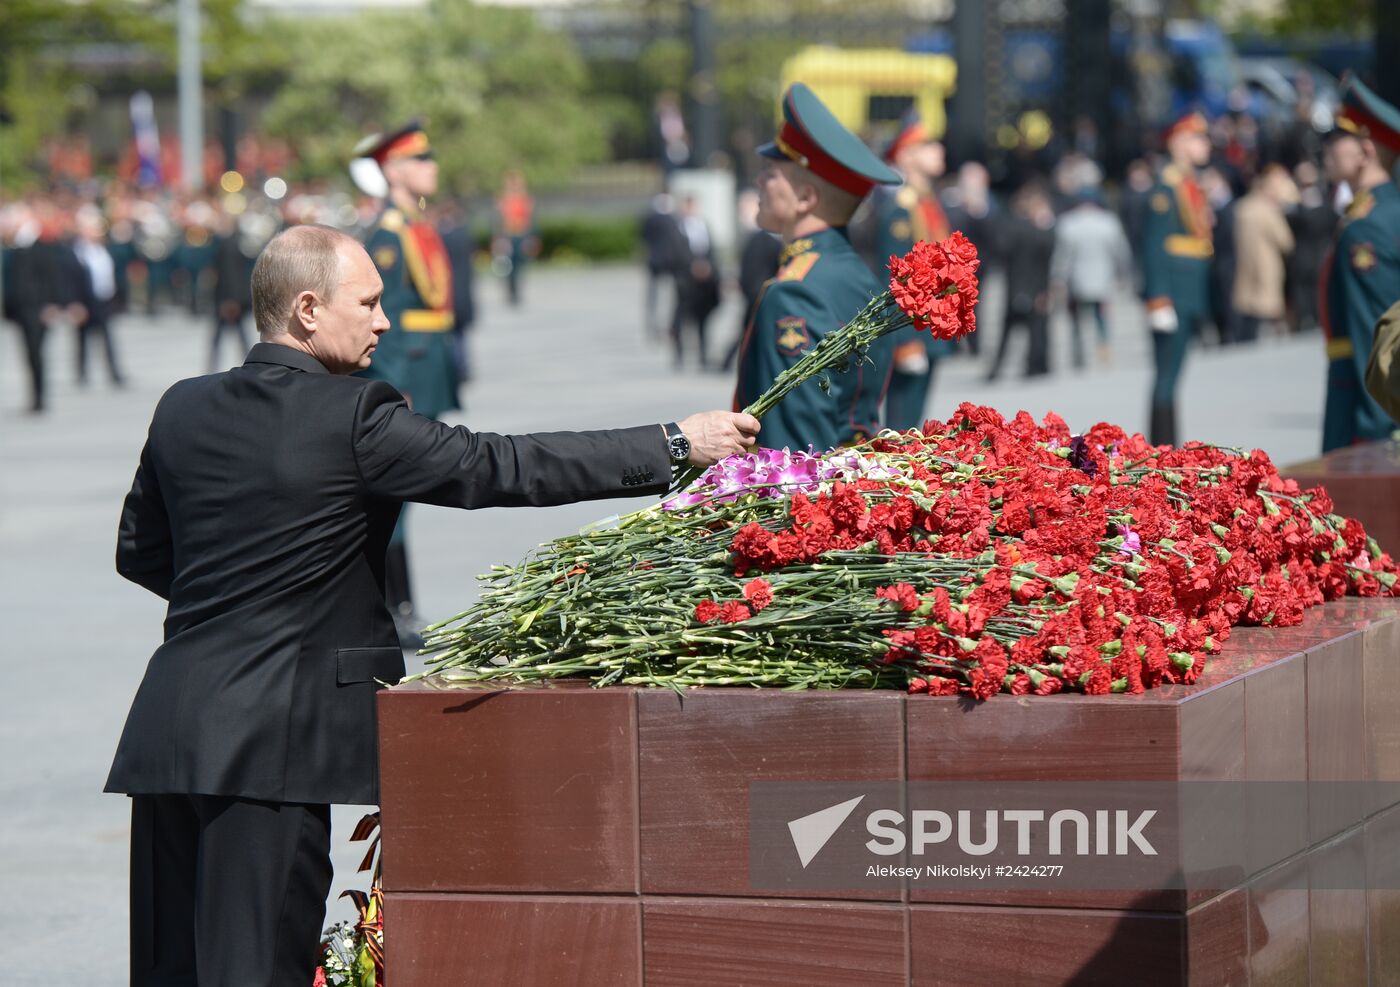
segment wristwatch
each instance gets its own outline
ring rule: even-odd
[[[674,464],[681,465],[688,463],[691,450],[691,444],[687,437],[681,432],[677,423],[672,422],[662,426],[667,445],[667,450],[671,460]]]

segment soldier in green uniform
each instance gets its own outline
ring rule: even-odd
[[[365,246],[385,285],[380,304],[393,327],[381,337],[371,365],[361,376],[387,381],[402,393],[414,411],[432,419],[460,407],[457,395],[458,379],[451,331],[454,325],[453,286],[451,262],[437,229],[423,215],[427,199],[437,192],[438,170],[426,132],[417,120],[393,132],[368,138],[356,148],[357,155],[377,161],[388,188],[384,209],[368,233]],[[405,540],[405,520],[401,514],[386,557],[386,594],[405,646],[421,644],[416,632]]]
[[[1214,252],[1212,239],[1213,213],[1197,178],[1197,169],[1209,162],[1210,148],[1205,117],[1193,112],[1175,122],[1164,135],[1170,161],[1159,174],[1149,195],[1142,242],[1144,291],[1154,359],[1154,375],[1150,409],[1149,440],[1157,445],[1177,443],[1176,388],[1188,347],[1199,323],[1209,315],[1209,272]]]
[[[784,243],[778,274],[764,286],[740,347],[735,409],[749,405],[784,371],[829,333],[842,327],[884,288],[850,245],[846,227],[859,204],[875,185],[898,185],[901,178],[838,121],[807,86],[796,82],[783,97],[784,122],[775,140],[757,150],[767,161],[758,178],[760,227],[780,235]],[[818,380],[807,381],[764,417],[762,437],[765,447],[820,450],[864,440],[879,429],[879,411],[892,366],[893,339],[885,337],[873,345],[864,363],[830,375],[826,391]]]
[[[886,150],[883,159],[904,177],[904,185],[895,190],[878,189],[876,207],[876,274],[882,281],[888,278],[888,258],[907,253],[917,241],[940,241],[949,235],[948,219],[935,192],[934,183],[945,171],[946,160],[943,145],[932,138],[918,114],[912,110],[902,119],[900,129]],[[954,343],[908,327],[895,334],[892,372],[883,419],[887,427],[900,431],[923,426],[925,410],[938,360],[954,352]]]
[[[1327,339],[1328,371],[1323,430],[1323,452],[1364,441],[1387,438],[1396,426],[1364,386],[1377,324],[1388,308],[1400,299],[1400,191],[1394,182],[1394,169],[1400,153],[1400,112],[1350,76],[1343,80],[1336,119],[1342,134],[1332,152],[1355,196],[1345,215],[1324,270],[1321,298],[1323,328]]]

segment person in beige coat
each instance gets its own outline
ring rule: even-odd
[[[1277,331],[1285,316],[1286,257],[1294,250],[1294,237],[1283,210],[1298,199],[1297,189],[1286,169],[1276,164],[1266,167],[1256,179],[1251,189],[1235,206],[1235,236],[1237,265],[1231,300],[1240,317],[1239,341],[1254,341],[1264,326]]]

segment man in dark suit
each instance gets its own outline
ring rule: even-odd
[[[215,239],[213,267],[215,272],[213,291],[214,324],[210,341],[208,366],[210,374],[218,370],[220,342],[227,333],[233,335],[236,354],[245,355],[250,347],[245,321],[252,308],[250,277],[255,249],[248,249],[239,231],[236,217],[226,214],[220,217],[221,227]]]
[[[694,327],[698,365],[701,370],[709,369],[707,342],[707,327],[709,318],[720,302],[720,279],[710,230],[700,211],[698,200],[693,196],[686,196],[677,219],[672,258],[675,276],[676,296],[671,328],[674,368],[681,369],[684,356],[684,335],[688,326]]]
[[[704,466],[750,445],[759,426],[750,416],[714,411],[669,424],[607,431],[501,436],[454,427],[414,414],[391,384],[350,376],[367,365],[389,322],[380,304],[385,285],[361,245],[325,227],[301,226],[276,237],[253,270],[253,307],[261,339],[240,368],[177,383],[161,397],[121,519],[116,560],[119,573],[169,601],[164,642],[150,660],[117,749],[105,790],[132,795],[131,980],[132,984],[309,985],[330,881],[329,803],[373,804],[378,794],[374,699],[379,682],[396,682],[405,669],[384,592],[386,547],[403,501],[463,507],[554,504],[664,490],[674,461]]]

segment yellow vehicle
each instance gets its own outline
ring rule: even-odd
[[[915,107],[932,136],[941,137],[946,129],[946,103],[955,88],[957,69],[954,59],[947,55],[902,52],[894,49],[843,49],[811,45],[783,62],[781,92],[796,80],[808,84],[846,128],[859,135],[871,135],[883,125],[897,120],[909,106]]]

